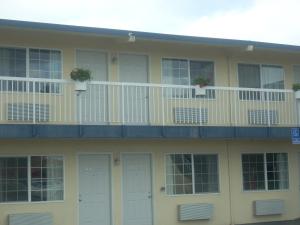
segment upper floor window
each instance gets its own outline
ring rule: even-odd
[[[239,87],[252,88],[276,89],[284,89],[284,72],[282,67],[280,66],[267,65],[247,64],[238,64],[238,71]]]
[[[57,50],[53,50],[28,48],[22,48],[0,47],[0,76],[7,77],[13,77],[55,79],[61,79],[62,75],[62,63],[61,52]],[[0,90],[17,91],[25,91],[27,90],[32,91],[34,90],[38,92],[49,93],[53,92],[55,93],[59,92],[59,84],[55,83],[51,83],[46,81],[40,82],[21,81],[8,79],[6,81],[5,79],[0,81]],[[32,86],[35,85],[35,88]]]
[[[168,154],[166,160],[166,188],[167,194],[173,195],[178,194],[187,194],[210,193],[215,193],[219,191],[218,159],[218,155],[208,154],[210,155],[198,154]]]
[[[294,79],[294,83],[300,83],[300,65],[297,65],[293,67]]]
[[[189,60],[183,59],[175,59],[165,58],[162,60],[163,76],[163,83],[167,84],[182,85],[194,85],[195,80],[200,77],[209,80],[209,85],[212,86],[214,85],[214,63],[210,61]]]
[[[284,72],[281,66],[266,65],[250,64],[238,64],[238,73],[239,87],[245,88],[268,89],[284,89]],[[285,100],[284,93],[276,92],[263,92],[255,90],[254,91],[246,90],[239,92],[239,98],[243,100],[262,100],[281,101]]]
[[[287,153],[264,153],[254,154],[243,154],[242,157],[243,184],[243,188],[247,191],[254,190],[276,190],[287,189],[289,188],[288,167],[288,157]]]
[[[176,59],[164,58],[162,61],[162,76],[164,84],[183,85],[196,85],[195,80],[199,78],[207,79],[209,81],[209,85],[212,86],[214,85],[214,63],[209,61],[190,60],[182,59]],[[206,96],[196,96],[193,89],[187,87],[181,88],[171,88],[167,88],[165,94],[174,98],[188,98],[192,97],[203,98],[214,98],[215,94],[214,90],[206,90]]]
[[[61,52],[56,50],[34,49],[29,49],[29,77],[36,78],[56,79],[60,79],[62,75],[61,54]]]

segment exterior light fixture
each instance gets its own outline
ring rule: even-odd
[[[132,42],[132,43],[136,41],[136,39],[135,35],[131,32],[128,33],[129,39],[128,37],[128,42]]]
[[[247,45],[246,50],[248,52],[252,52],[254,49],[254,45]]]

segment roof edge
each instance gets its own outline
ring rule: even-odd
[[[233,47],[245,47],[252,44],[255,48],[272,50],[294,52],[300,52],[300,46],[295,45],[281,44],[262,42],[246,40],[227,39],[217,38],[190,36],[158,33],[137,31],[129,30],[124,30],[104,28],[88,27],[85,26],[69,25],[51,23],[35,22],[25,21],[4,19],[0,19],[0,27],[20,28],[27,29],[47,30],[51,31],[70,32],[74,33],[91,34],[103,36],[116,37],[126,37],[127,39],[129,33],[133,33],[137,39],[138,38],[148,40],[160,41],[173,42],[178,42],[194,44],[199,44],[216,46]]]

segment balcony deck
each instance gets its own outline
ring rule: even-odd
[[[290,127],[297,126],[297,113],[295,96],[293,90],[257,89],[230,87],[206,87],[203,93],[192,86],[187,86],[156,84],[125,83],[92,81],[88,84],[87,91],[76,91],[73,81],[1,77],[0,82],[0,124],[37,124],[60,125],[113,125],[164,126],[168,127],[177,126],[198,126],[208,127],[212,126],[225,127]]]

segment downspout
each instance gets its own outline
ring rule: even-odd
[[[229,209],[230,221],[230,225],[234,225],[233,221],[232,208],[232,199],[231,184],[230,167],[230,160],[229,156],[230,158],[229,151],[229,144],[227,139],[226,141],[226,146],[227,160],[227,164],[228,176],[228,180],[229,188],[228,186],[229,196]]]

